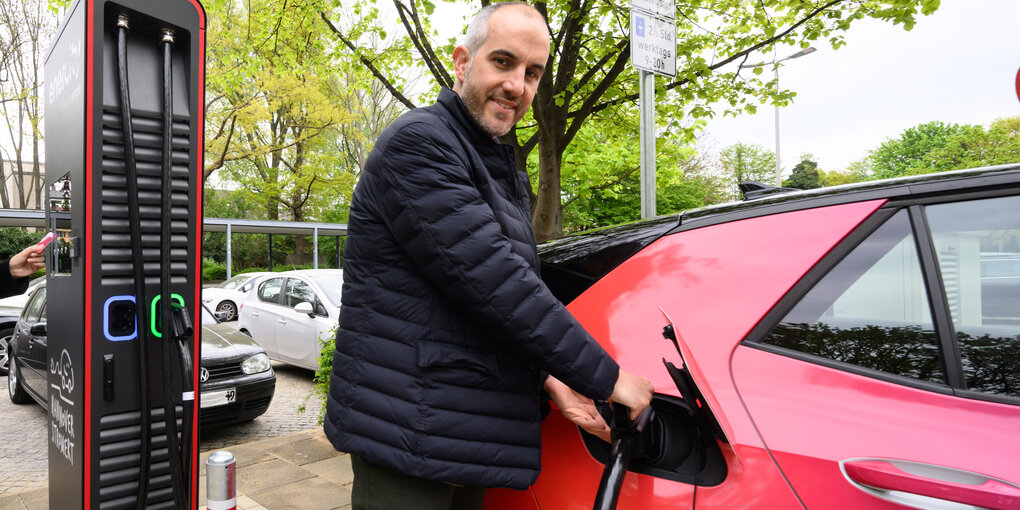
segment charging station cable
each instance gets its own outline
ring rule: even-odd
[[[148,497],[148,488],[151,457],[151,449],[148,372],[149,358],[146,337],[148,321],[145,294],[145,271],[142,242],[137,169],[136,165],[131,114],[127,58],[127,33],[129,29],[128,17],[122,13],[117,20],[117,39],[118,73],[125,172],[129,213],[130,235],[134,273],[135,304],[136,326],[138,333],[139,365],[139,392],[140,436],[139,481],[137,492],[136,509],[141,510],[145,508]]]
[[[161,261],[160,282],[160,312],[162,327],[163,379],[164,407],[169,465],[176,509],[187,510],[190,505],[190,496],[186,497],[188,484],[184,479],[183,451],[190,451],[188,437],[179,443],[176,410],[176,401],[173,389],[172,365],[173,351],[177,351],[178,360],[182,355],[178,339],[182,332],[177,332],[171,285],[172,185],[172,162],[173,150],[172,146],[173,102],[172,56],[174,35],[171,29],[163,29],[161,41],[163,76],[163,135],[161,185],[161,233],[160,256]],[[182,425],[184,431],[190,430],[189,418],[184,415]],[[181,371],[182,386],[187,385],[190,376]]]

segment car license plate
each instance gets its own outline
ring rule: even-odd
[[[210,391],[202,392],[200,408],[205,408],[218,406],[233,403],[236,399],[236,388],[229,388],[224,390]]]

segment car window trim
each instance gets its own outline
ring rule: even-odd
[[[780,322],[813,287],[855,248],[897,212],[914,207],[1017,195],[1019,186],[1015,183],[978,190],[970,190],[954,193],[941,188],[924,196],[909,196],[898,199],[892,199],[861,223],[813,267],[783,296],[738,345],[749,347],[852,373],[929,391],[944,393],[942,385],[845,363],[765,343],[766,339]],[[950,373],[956,372],[961,379],[956,387],[947,385],[948,393],[962,398],[1020,406],[1020,397],[973,391],[966,388],[962,371],[962,362],[945,292],[930,233],[922,209],[925,229],[918,229],[913,219],[916,214],[911,214],[911,224],[916,244],[920,245],[919,231],[923,231],[929,247],[918,250],[919,255],[926,252],[931,261],[921,260],[922,271],[935,270],[938,277],[938,293],[931,292],[931,278],[924,278],[942,356],[943,368],[949,381]],[[944,346],[946,340],[954,345],[948,353]],[[952,335],[946,335],[946,322]],[[935,307],[936,298],[943,305]],[[911,191],[922,192],[912,186]]]
[[[783,356],[849,373],[913,388],[951,396],[957,395],[956,391],[947,384],[924,380],[873,369],[828,358],[771,344],[759,342],[741,342],[741,345],[755,349]]]
[[[959,348],[941,270],[938,264],[937,253],[924,210],[924,205],[915,204],[907,207],[921,264],[922,278],[926,287],[933,320],[942,356],[943,368],[948,384],[956,390],[966,390],[966,385]]]

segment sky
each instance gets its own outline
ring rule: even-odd
[[[846,37],[847,44],[834,51],[827,43],[816,44],[817,52],[786,61],[780,71],[780,86],[798,93],[792,105],[780,109],[780,155],[786,176],[803,153],[812,153],[821,170],[842,170],[887,140],[896,138],[907,128],[935,120],[947,123],[988,125],[997,118],[1020,116],[1020,100],[1017,96],[1016,78],[1020,63],[1020,0],[945,0],[932,16],[921,16],[911,31],[875,20],[863,20],[851,26]],[[736,142],[758,144],[775,151],[775,108],[763,104],[755,115],[712,119],[702,139],[717,151]],[[779,59],[798,51],[796,47],[777,52]],[[772,61],[772,54],[747,62]]]

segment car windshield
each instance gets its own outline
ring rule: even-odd
[[[239,287],[245,282],[253,276],[253,275],[242,274],[242,275],[235,276],[215,286],[218,288],[229,289],[234,289]]]
[[[318,275],[311,277],[315,282],[326,295],[327,299],[335,306],[340,306],[340,302],[342,279],[341,274],[330,274],[328,275]]]

